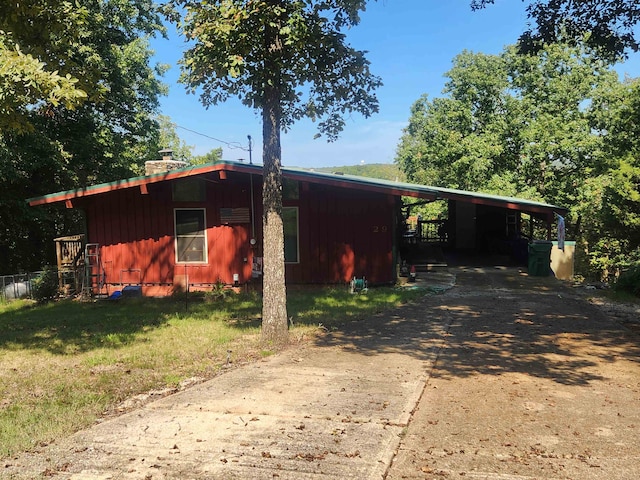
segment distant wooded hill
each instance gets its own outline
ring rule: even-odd
[[[312,171],[333,173],[338,172],[345,174],[379,179],[406,182],[406,177],[396,164],[366,164],[362,165],[341,166],[331,167],[312,168]]]

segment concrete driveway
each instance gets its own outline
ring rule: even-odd
[[[588,297],[554,279],[530,277],[516,269],[459,267],[420,275],[433,292],[417,303],[327,333],[312,343],[230,371],[210,381],[159,400],[33,452],[4,460],[0,478],[115,479],[273,479],[354,478],[358,479],[451,478],[498,479],[640,479],[640,335],[623,325],[638,317],[635,311],[610,316],[589,302]]]

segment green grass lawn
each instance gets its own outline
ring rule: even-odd
[[[185,379],[210,379],[229,361],[237,363],[259,358],[272,352],[262,351],[259,343],[261,300],[256,294],[232,294],[211,303],[192,296],[187,306],[184,298],[158,299],[124,299],[117,301],[82,302],[68,300],[42,305],[24,301],[0,304],[0,457],[8,456],[71,433],[92,424],[101,416],[117,411],[116,407],[128,398],[153,390],[179,386]],[[291,319],[290,335],[293,341],[316,335],[320,326],[330,329],[354,319],[360,319],[425,294],[418,290],[387,288],[370,289],[367,294],[351,295],[343,288],[290,290],[288,294],[288,312]]]

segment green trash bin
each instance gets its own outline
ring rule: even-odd
[[[550,257],[553,244],[551,241],[533,240],[535,241],[530,242],[528,248],[528,273],[532,276],[549,276],[550,272]]]

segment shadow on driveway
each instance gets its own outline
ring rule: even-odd
[[[447,341],[440,354],[436,375],[443,378],[481,375],[498,375],[518,372],[568,385],[583,385],[602,378],[595,368],[599,361],[612,362],[622,356],[629,360],[640,361],[640,335],[622,327],[615,318],[610,318],[571,287],[552,277],[531,277],[517,268],[495,267],[456,267],[449,270],[456,275],[456,285],[443,294],[427,296],[415,303],[392,313],[353,323],[318,340],[320,345],[340,345],[355,352],[368,355],[391,352],[402,353],[420,359],[426,359],[428,341],[441,333],[439,329],[443,323],[448,324]]]

